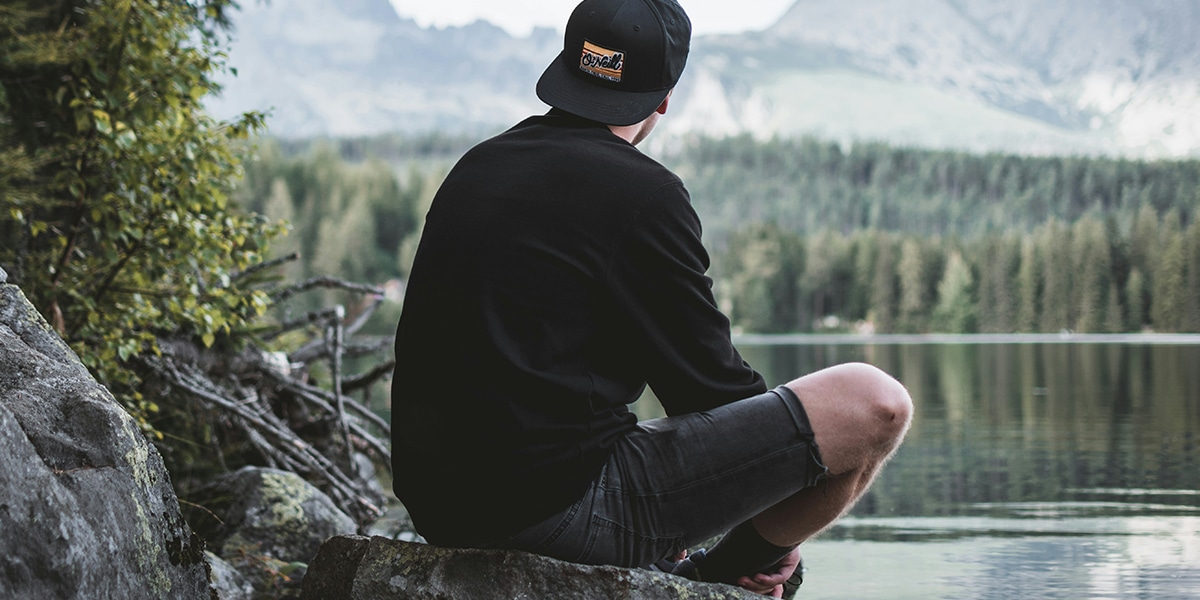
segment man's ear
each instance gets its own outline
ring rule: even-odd
[[[657,107],[656,112],[661,115],[663,115],[667,112],[669,101],[673,92],[673,91],[669,92],[660,105]]]

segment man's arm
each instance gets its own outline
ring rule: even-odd
[[[717,308],[710,279],[704,274],[709,265],[708,255],[702,244],[700,222],[681,183],[662,187],[647,198],[614,258],[609,283],[617,302],[642,336],[644,347],[637,349],[645,362],[647,380],[669,415],[705,410],[766,391],[764,379],[744,361],[730,340],[729,321]]]

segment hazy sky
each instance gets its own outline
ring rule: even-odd
[[[516,35],[525,35],[535,26],[548,26],[561,30],[578,0],[390,0],[400,15],[413,18],[421,25],[462,25],[480,18],[489,21]],[[779,18],[796,0],[679,0],[692,20],[695,34],[727,33],[765,28]]]

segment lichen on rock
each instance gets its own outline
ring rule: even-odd
[[[188,510],[191,521],[200,533],[222,557],[229,557],[244,553],[266,556],[285,562],[307,562],[315,555],[323,541],[333,535],[354,533],[357,529],[353,520],[337,508],[329,498],[297,474],[276,469],[248,466],[219,478],[194,494],[190,500],[193,504],[204,506],[204,510]],[[212,514],[220,515],[220,522],[213,518]]]
[[[94,380],[76,356],[14,285],[0,281],[0,574],[0,597],[11,598],[210,598],[207,564],[193,559],[203,550],[184,521],[160,456],[109,392]]]

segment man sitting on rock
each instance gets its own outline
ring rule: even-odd
[[[538,81],[538,96],[554,108],[470,149],[450,172],[431,205],[407,289],[396,338],[396,368],[392,386],[394,486],[420,533],[433,545],[518,549],[581,563],[645,567],[727,531],[714,548],[681,561],[673,570],[703,581],[732,583],[756,592],[777,595],[800,561],[797,547],[846,512],[863,493],[906,434],[912,403],[903,385],[869,364],[846,364],[812,373],[770,390],[731,344],[729,323],[714,303],[698,218],[680,178],[635,148],[665,115],[688,54],[691,24],[676,0],[583,0],[567,23],[564,48]],[[669,417],[639,423],[628,409],[649,384]]]

